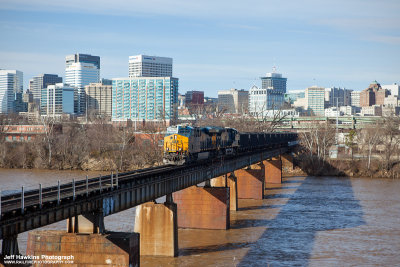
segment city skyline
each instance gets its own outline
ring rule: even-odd
[[[83,53],[101,56],[102,62],[102,78],[113,78],[128,77],[128,66],[129,56],[141,54],[174,58],[174,77],[180,78],[181,93],[191,90],[205,90],[205,95],[216,97],[217,91],[232,88],[249,90],[253,84],[260,86],[260,78],[277,66],[277,72],[288,78],[287,85],[288,91],[305,88],[315,85],[326,87],[343,87],[360,91],[366,88],[373,79],[383,84],[399,83],[400,68],[397,63],[400,58],[400,19],[398,15],[400,8],[398,1],[337,1],[329,3],[314,1],[280,3],[276,1],[250,1],[245,4],[234,1],[214,3],[207,1],[201,3],[173,1],[166,3],[160,1],[134,2],[126,3],[122,1],[109,2],[97,0],[95,7],[89,2],[73,1],[48,4],[46,1],[4,0],[0,8],[0,32],[3,40],[0,44],[0,69],[16,69],[24,72],[24,89],[28,88],[29,79],[42,73],[54,73],[64,77],[65,56],[72,53]]]

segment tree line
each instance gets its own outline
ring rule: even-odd
[[[36,136],[29,141],[15,142],[10,142],[5,139],[5,133],[0,130],[0,167],[5,168],[27,168],[60,169],[101,170],[126,170],[142,168],[159,164],[162,162],[162,152],[159,143],[160,136],[156,133],[161,129],[150,125],[142,128],[143,135],[135,135],[134,127],[116,126],[106,123],[101,120],[88,124],[82,124],[76,121],[67,121],[59,122],[49,119],[44,119],[41,124],[45,127],[44,133]],[[0,120],[0,129],[3,125],[15,123],[17,121],[4,120]],[[29,122],[19,121],[19,124],[26,124]],[[61,130],[56,130],[61,127]]]

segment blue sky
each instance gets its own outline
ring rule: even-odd
[[[259,77],[272,70],[273,66],[288,79],[288,90],[304,89],[309,86],[316,85],[328,87],[339,86],[357,90],[365,89],[373,79],[385,85],[400,81],[400,0],[386,0],[286,1],[264,0],[230,1],[204,0],[200,1],[178,0],[165,1],[157,0],[138,1],[72,0],[67,1],[41,0],[0,0],[0,68],[24,71],[25,88],[32,76],[42,73],[54,73],[64,76],[64,55],[79,52],[101,56],[101,76],[105,78],[128,77],[128,59],[130,55],[143,54],[173,57],[174,63],[174,76],[180,78],[180,93],[190,90],[204,90],[207,96],[217,96],[217,91],[230,88],[249,89],[253,84],[260,85]]]

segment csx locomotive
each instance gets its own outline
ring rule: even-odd
[[[163,163],[170,164],[181,165],[199,160],[215,158],[224,155],[233,155],[257,149],[286,147],[289,143],[297,140],[297,134],[293,133],[241,133],[232,128],[211,127],[197,127],[178,125],[167,128],[167,133],[164,139],[164,150]]]

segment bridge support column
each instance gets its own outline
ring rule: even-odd
[[[79,215],[69,219],[67,219],[67,232],[70,233],[84,233],[88,234],[95,233],[104,233],[105,231],[104,220],[103,212],[102,211],[97,211],[99,212],[85,214],[83,215]]]
[[[220,229],[225,230],[230,228],[230,213],[229,211],[230,207],[229,203],[230,199],[230,189],[226,187],[201,187],[193,186],[174,193],[174,199],[178,207],[178,227],[186,228],[207,229]]]
[[[162,204],[158,204],[153,202],[149,202],[136,207],[135,232],[140,233],[140,255],[163,256],[171,256],[176,257],[178,254],[178,235],[177,212],[177,206],[175,203],[167,202]]]
[[[229,194],[230,198],[229,201],[229,205],[230,211],[237,211],[238,205],[237,181],[237,179],[234,173],[230,173],[223,176],[217,177],[210,180],[211,186],[214,187],[229,187]]]
[[[56,264],[64,266],[104,266],[108,265],[113,266],[134,266],[138,267],[140,262],[139,249],[139,234],[135,233],[112,232],[103,235],[95,234],[87,234],[81,235],[73,233],[68,233],[61,231],[30,231],[28,237],[26,254],[42,257],[40,255],[68,256],[73,255],[72,263],[64,261],[64,264]],[[34,266],[43,266],[41,264],[33,265]]]
[[[238,198],[241,199],[251,199],[262,200],[264,192],[264,172],[263,168],[258,165],[257,166],[258,169],[244,169],[236,170],[234,173],[237,178],[237,182]]]
[[[2,253],[1,253],[3,256],[8,255],[15,255],[19,254],[19,250],[17,238],[17,235],[14,236],[3,238],[2,245]]]
[[[294,167],[293,158],[292,154],[284,154],[281,156],[282,164],[282,170],[285,172],[289,172],[293,171]]]
[[[275,159],[263,161],[263,163],[265,167],[265,183],[269,183],[280,184],[282,183],[282,161],[279,157],[278,159],[274,158]]]

